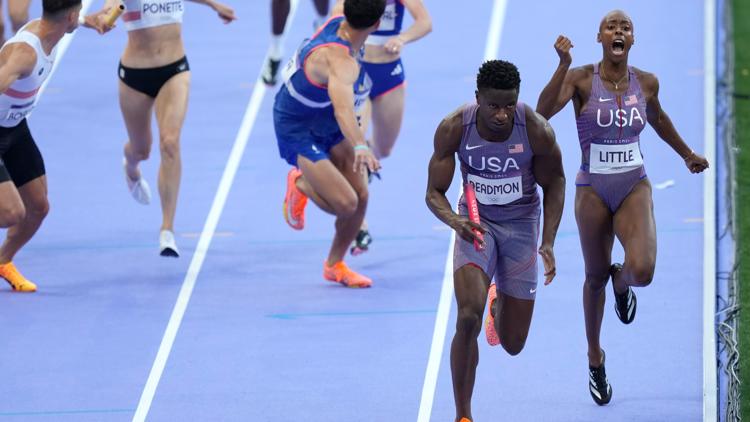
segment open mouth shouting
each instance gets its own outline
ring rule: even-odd
[[[611,46],[613,54],[618,55],[622,55],[624,54],[626,49],[626,45],[624,39],[616,39],[612,41],[612,46]]]

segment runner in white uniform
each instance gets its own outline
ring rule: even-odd
[[[43,0],[43,18],[32,21],[20,29],[17,34],[7,41],[0,50],[0,227],[7,228],[6,239],[0,247],[0,277],[6,280],[15,291],[28,292],[36,291],[36,285],[21,275],[12,262],[15,255],[35,234],[49,210],[44,162],[27,125],[26,117],[35,106],[40,88],[51,72],[56,53],[56,45],[65,34],[73,31],[78,25],[78,18],[81,7],[81,0]]]
[[[128,41],[119,66],[119,93],[120,105],[129,138],[124,148],[124,166],[128,188],[138,203],[149,204],[151,195],[149,188],[138,167],[139,163],[150,156],[152,142],[151,119],[154,111],[158,125],[161,162],[158,179],[158,187],[161,201],[162,221],[160,236],[160,252],[162,256],[178,257],[179,253],[174,237],[174,221],[181,174],[180,145],[180,134],[187,108],[190,79],[189,65],[185,55],[181,32],[184,5],[183,0],[125,0],[124,26],[128,31]],[[226,24],[235,20],[234,12],[230,7],[212,0],[190,0],[211,7]],[[118,4],[120,0],[107,0],[102,11],[107,11]]]

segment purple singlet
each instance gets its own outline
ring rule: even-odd
[[[615,213],[625,198],[639,181],[646,177],[638,136],[646,125],[646,105],[636,73],[629,66],[628,71],[629,85],[627,91],[621,95],[617,95],[605,89],[599,73],[599,64],[594,64],[594,72],[590,96],[586,105],[576,120],[580,144],[582,151],[582,164],[576,179],[576,186],[591,186],[604,202],[611,212]]]

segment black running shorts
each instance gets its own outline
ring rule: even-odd
[[[37,178],[45,175],[45,168],[42,156],[29,130],[26,119],[23,119],[17,126],[9,128],[0,127],[0,183],[12,180],[16,187],[20,187]]]
[[[130,68],[119,64],[118,75],[120,79],[125,85],[150,97],[155,98],[160,90],[171,78],[180,73],[185,72],[190,70],[186,57],[184,57],[173,63],[164,66],[153,68]]]

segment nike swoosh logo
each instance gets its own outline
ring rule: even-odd
[[[536,289],[530,289],[530,293],[533,294],[536,292]]]
[[[466,148],[464,149],[468,150],[466,151],[476,149],[484,146],[486,145],[481,144],[479,145],[473,145],[475,146],[466,145]]]
[[[611,101],[614,99],[612,98],[605,98],[599,97],[599,102],[604,102]]]

